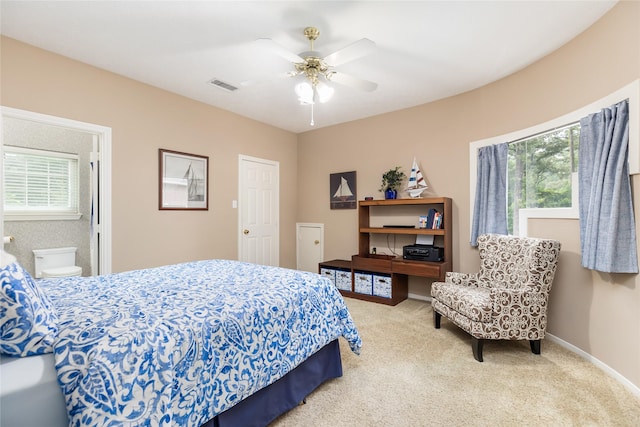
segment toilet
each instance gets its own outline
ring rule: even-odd
[[[35,278],[51,278],[62,277],[81,276],[82,272],[82,268],[75,265],[76,247],[66,247],[62,248],[40,249],[33,250],[35,261]]]

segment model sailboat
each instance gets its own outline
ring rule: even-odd
[[[427,185],[421,172],[418,166],[416,159],[414,158],[407,189],[406,190],[409,194],[411,198],[416,198],[420,197],[421,193],[427,189]]]
[[[334,199],[347,200],[348,198],[353,196],[353,194],[349,186],[348,182],[344,177],[340,177],[341,181],[339,186],[336,192],[333,196]]]

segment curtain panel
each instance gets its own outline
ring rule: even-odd
[[[507,205],[506,201],[507,163],[508,143],[504,143],[483,147],[478,150],[477,179],[471,237],[471,246],[478,246],[477,239],[480,234],[487,233],[507,234]]]
[[[629,121],[628,102],[624,101],[581,119],[578,174],[579,178],[579,208],[582,267],[608,273],[638,273],[635,226],[628,166]]]

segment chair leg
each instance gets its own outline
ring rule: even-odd
[[[482,353],[484,340],[473,337],[472,338],[472,348],[474,357],[477,361],[482,362],[483,362],[483,358]]]
[[[438,329],[440,328],[441,324],[441,314],[434,310],[433,312],[434,324],[435,328]]]
[[[530,340],[530,344],[531,350],[534,354],[538,354],[538,356],[541,352],[541,340]]]

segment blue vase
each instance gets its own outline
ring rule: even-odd
[[[388,189],[386,190],[385,191],[385,199],[396,199],[397,197],[397,191],[392,189]]]

